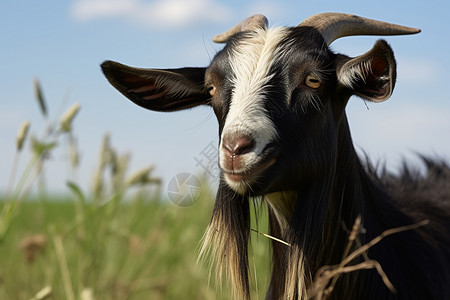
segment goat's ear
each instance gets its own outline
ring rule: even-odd
[[[337,75],[339,83],[346,87],[354,94],[368,100],[375,102],[381,102],[387,100],[391,95],[395,86],[396,76],[396,64],[392,49],[385,40],[378,40],[370,51],[362,55],[355,58],[342,58],[337,65]]]
[[[210,97],[209,93],[204,89],[203,84],[205,72],[205,68],[160,69],[147,69],[135,68],[111,61],[105,61],[101,66],[103,73],[112,85],[125,96],[138,105],[151,110],[167,112],[180,110],[189,108],[203,104],[207,104]]]

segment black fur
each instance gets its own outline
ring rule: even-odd
[[[359,271],[342,276],[337,282],[328,299],[448,299],[450,295],[450,288],[448,284],[450,277],[450,242],[449,238],[450,218],[449,210],[450,180],[450,170],[446,164],[442,162],[425,159],[428,169],[425,175],[412,174],[410,169],[405,167],[401,175],[395,176],[385,172],[381,175],[377,175],[369,164],[369,174],[356,156],[347,131],[347,151],[339,151],[336,167],[333,174],[329,174],[322,178],[322,183],[334,182],[333,187],[330,191],[327,184],[314,186],[309,193],[302,193],[298,200],[288,233],[282,238],[289,243],[301,245],[305,252],[307,273],[311,275],[311,280],[319,268],[324,265],[338,265],[348,242],[349,231],[358,214],[361,214],[365,231],[359,238],[362,244],[366,243],[388,229],[411,224],[426,219],[430,220],[430,224],[420,229],[403,232],[386,238],[368,251],[368,257],[379,262],[396,289],[398,294],[391,293],[375,270]],[[286,247],[273,241],[274,271],[267,299],[280,299],[283,294],[284,281],[281,277],[285,274],[282,270],[286,268]],[[273,236],[279,236],[279,231],[276,227],[276,222],[270,221]]]
[[[248,258],[248,247],[250,216],[248,198],[279,193],[289,194],[282,210],[267,196],[262,198],[269,206],[270,234],[289,243],[291,247],[273,241],[273,271],[266,299],[301,298],[313,283],[314,276],[322,266],[339,264],[343,258],[351,228],[357,217],[361,216],[363,229],[349,251],[353,251],[389,229],[413,224],[425,219],[429,220],[429,224],[418,229],[405,231],[385,238],[366,252],[366,258],[378,261],[397,292],[390,291],[375,270],[361,270],[342,275],[337,281],[327,299],[450,299],[450,169],[444,162],[423,157],[428,170],[424,175],[405,166],[399,175],[393,175],[382,169],[378,170],[368,163],[361,163],[354,148],[345,111],[346,103],[353,94],[379,103],[389,98],[395,85],[396,65],[392,50],[385,41],[378,41],[370,51],[356,58],[333,53],[317,30],[310,27],[291,28],[277,47],[283,51],[271,68],[271,79],[265,88],[265,109],[279,136],[269,146],[277,152],[276,160],[241,196],[231,189],[222,177],[210,225],[204,243],[217,253],[216,257],[221,269],[227,270],[240,296],[249,299]],[[107,61],[101,66],[109,81],[126,96],[139,105],[156,111],[173,111],[202,104],[212,106],[219,122],[219,135],[221,136],[230,105],[233,83],[229,78],[232,49],[249,36],[245,31],[231,37],[224,49],[217,54],[209,68],[166,70],[135,69]],[[321,77],[321,87],[309,88],[304,81],[310,73]],[[207,91],[212,85],[217,91],[212,98]],[[361,256],[351,263],[356,264],[365,260]]]

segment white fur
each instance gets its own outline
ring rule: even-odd
[[[365,61],[361,63],[363,64],[358,65],[354,65],[350,67],[345,68],[349,62],[346,63],[342,68],[343,70],[337,74],[338,80],[340,83],[347,87],[351,89],[356,88],[356,82],[358,78],[360,78],[365,82],[368,74],[371,73],[371,66],[370,62],[366,61]]]
[[[244,166],[242,170],[232,170],[235,172],[241,172],[248,171],[260,161],[259,156],[267,145],[274,140],[277,136],[276,128],[268,116],[267,112],[263,106],[263,102],[266,96],[264,88],[272,77],[270,70],[277,58],[283,52],[276,48],[277,46],[287,33],[285,28],[274,28],[267,30],[262,29],[251,33],[251,37],[244,39],[238,43],[234,49],[230,58],[232,70],[232,77],[233,86],[232,97],[229,111],[226,119],[222,136],[219,157],[220,166],[224,168],[225,154],[222,149],[223,137],[227,135],[251,135],[255,140],[255,147],[253,151],[245,154],[241,157]],[[230,187],[239,192],[247,189],[241,183],[237,183],[229,180],[225,177]]]

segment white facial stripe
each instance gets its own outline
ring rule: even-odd
[[[289,32],[284,28],[275,28],[267,30],[261,30],[251,33],[251,37],[245,39],[236,44],[230,58],[232,72],[231,79],[234,87],[232,92],[230,105],[224,126],[219,154],[219,163],[222,169],[239,173],[251,171],[263,159],[261,155],[268,144],[274,141],[277,136],[277,131],[264,106],[267,85],[274,75],[269,72],[283,51],[276,48]],[[255,140],[255,145],[253,150],[240,156],[240,169],[227,170],[227,158],[223,146],[223,137],[228,135],[236,136],[248,134]],[[225,180],[232,189],[239,193],[245,193],[248,188],[248,183],[233,181],[225,175]],[[252,181],[257,180],[256,176]]]
[[[261,153],[266,145],[274,139],[277,135],[274,125],[268,116],[263,104],[265,98],[264,87],[272,77],[270,73],[273,64],[280,52],[276,48],[280,41],[286,36],[287,32],[285,28],[274,28],[267,30],[259,30],[251,33],[251,37],[244,40],[237,44],[230,59],[233,74],[232,81],[234,87],[230,107],[225,124],[223,133],[228,134],[251,133],[256,143],[255,154]]]

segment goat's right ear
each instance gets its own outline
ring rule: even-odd
[[[205,90],[203,85],[206,68],[157,69],[147,69],[135,68],[111,61],[105,61],[101,66],[103,73],[111,84],[121,93],[136,104],[150,110],[167,112],[185,109],[204,104],[208,104],[210,97],[209,93]]]
[[[396,64],[393,52],[391,48],[385,40],[378,40],[372,49],[366,53],[355,58],[350,58],[341,56],[338,62],[337,70],[338,80],[341,84],[349,89],[353,94],[373,102],[381,102],[387,100],[391,95],[395,86],[396,76]]]

